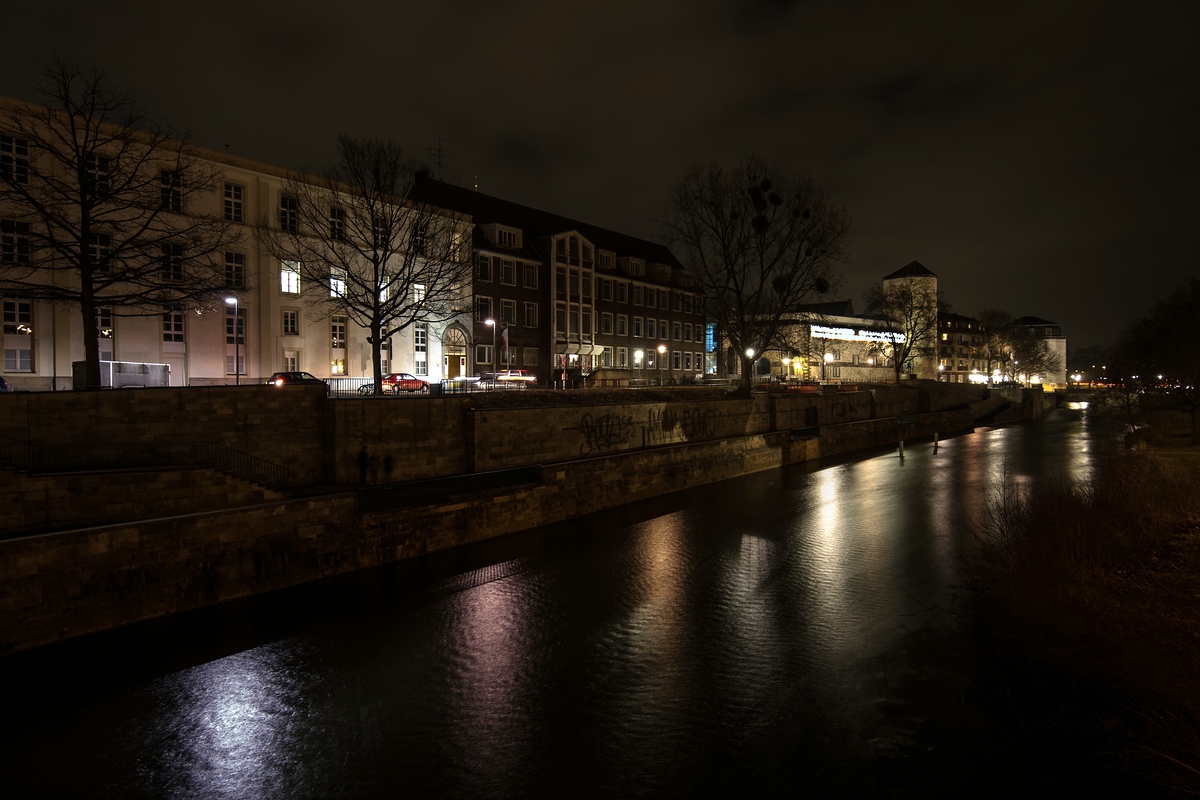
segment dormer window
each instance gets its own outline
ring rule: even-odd
[[[497,242],[499,246],[515,248],[519,247],[518,235],[516,231],[501,228],[497,230]]]

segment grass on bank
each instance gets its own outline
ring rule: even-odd
[[[1191,452],[1167,459],[1152,452],[1133,452],[1102,464],[1091,482],[1020,484],[1009,475],[1000,481],[975,526],[976,546],[966,560],[966,577],[979,630],[993,648],[995,675],[1007,704],[1031,734],[1066,734],[1103,751],[1107,764],[1132,770],[1174,793],[1200,796],[1200,461]]]

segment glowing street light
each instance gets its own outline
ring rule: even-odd
[[[497,365],[496,354],[496,321],[492,318],[488,318],[484,320],[484,324],[492,328],[493,334],[493,383],[496,382]]]
[[[657,348],[659,356],[659,368],[660,386],[663,386],[662,369],[662,363],[665,359],[665,355],[667,351],[666,345],[660,344]]]
[[[241,343],[240,329],[239,304],[239,299],[235,296],[225,297],[225,304],[233,306],[234,310],[233,328],[235,341],[235,385],[240,386],[241,360],[241,351],[240,347]]]
[[[824,354],[822,366],[823,380],[828,380],[828,377],[826,367],[834,361],[833,353],[827,352]]]

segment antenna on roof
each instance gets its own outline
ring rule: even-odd
[[[476,174],[474,181],[474,191],[478,191],[479,188],[478,177]]]
[[[429,148],[428,155],[436,159],[438,175],[438,181],[442,180],[443,160],[453,160],[453,157],[448,150],[444,149],[442,145],[442,140],[440,136],[437,141],[437,146]]]

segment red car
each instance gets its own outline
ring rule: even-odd
[[[383,391],[398,394],[402,392],[428,392],[428,386],[427,382],[407,373],[393,373],[383,377],[382,382]]]

